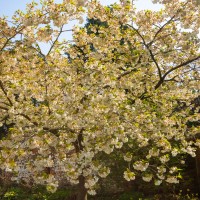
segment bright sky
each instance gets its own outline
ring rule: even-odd
[[[24,10],[26,6],[26,4],[32,2],[32,0],[0,0],[0,16],[4,16],[2,15],[8,16],[12,16],[12,15],[16,10],[20,9]],[[136,0],[135,3],[138,9],[159,9],[160,7],[159,5],[153,4],[152,5],[151,0]],[[119,0],[100,0],[101,3],[105,5],[108,5],[113,3]],[[54,0],[57,2],[62,1],[60,0]],[[37,2],[39,2],[39,0],[34,0]]]
[[[26,4],[32,2],[32,0],[0,0],[0,17],[5,16],[9,16],[7,17],[11,18],[15,11],[19,9],[21,10],[25,10],[26,6]],[[156,4],[152,4],[151,0],[135,0],[135,4],[138,10],[147,9],[158,10],[162,7],[160,5]],[[100,0],[100,2],[104,5],[109,5],[120,1],[118,0]],[[49,45],[45,43],[40,43],[40,46],[42,50],[44,53],[48,52],[49,47],[48,47]],[[73,39],[72,38],[72,36],[69,31],[67,34],[68,35],[62,35],[61,38],[65,38],[69,40]],[[69,25],[66,26],[66,29],[70,29],[76,24],[75,20],[74,22],[70,22]],[[55,0],[55,2],[62,2],[62,0]],[[35,0],[35,2],[39,2],[39,0]]]

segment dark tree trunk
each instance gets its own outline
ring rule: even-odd
[[[196,159],[196,169],[197,175],[198,189],[200,193],[200,149],[198,148],[196,152],[196,156],[195,161]]]
[[[78,179],[79,179],[79,182],[77,190],[78,190],[76,198],[76,200],[87,200],[87,189],[85,187],[85,177],[82,175],[80,175]],[[85,129],[81,129],[78,135],[77,139],[74,143],[74,146],[77,154],[79,154],[82,150],[83,152],[84,146],[82,145],[83,139],[83,130]]]
[[[78,188],[77,199],[75,200],[87,200],[87,191],[84,185],[85,185],[85,177],[81,175],[80,177],[79,175],[79,181]]]

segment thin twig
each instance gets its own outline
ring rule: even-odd
[[[8,38],[4,45],[3,46],[0,50],[1,51],[4,49],[9,42],[10,41],[18,34],[24,29],[24,25],[20,30],[16,31],[16,32],[12,37]],[[21,25],[19,25],[16,29],[20,26]]]
[[[46,56],[48,56],[52,50],[59,38],[62,32],[63,26],[63,24],[60,29],[60,31],[53,43],[50,48]]]

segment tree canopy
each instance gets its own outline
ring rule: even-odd
[[[0,19],[0,125],[9,125],[9,131],[0,142],[0,168],[4,171],[11,173],[14,181],[47,185],[48,190],[54,192],[64,178],[72,184],[78,184],[81,192],[79,199],[85,199],[86,193],[95,194],[96,186],[100,178],[106,178],[110,171],[109,163],[114,162],[111,155],[116,154],[126,162],[124,170],[124,178],[129,181],[142,177],[144,181],[159,185],[163,182],[178,183],[180,176],[177,162],[184,165],[184,155],[188,154],[195,157],[196,148],[200,147],[199,130],[199,104],[195,103],[198,99],[200,87],[199,80],[200,45],[199,34],[200,22],[198,1],[190,0],[165,0],[156,1],[164,5],[163,9],[157,11],[147,10],[137,11],[133,3],[123,0],[110,6],[103,6],[97,1],[65,0],[61,3],[56,3],[52,0],[43,0],[39,7],[35,2],[28,4],[25,12],[17,11],[11,21],[4,17]],[[73,20],[82,23],[85,16],[90,20],[85,27],[78,25],[67,31],[64,26]],[[61,40],[60,36],[72,31],[73,41]],[[50,47],[46,54],[40,47],[41,42],[49,43]]]

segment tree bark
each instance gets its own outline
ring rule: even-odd
[[[77,199],[75,200],[87,200],[87,190],[84,185],[85,185],[85,177],[82,175],[80,175],[79,178],[78,191],[77,195]]]
[[[78,179],[79,179],[78,190],[76,200],[87,200],[87,189],[85,187],[85,177],[81,174]],[[74,146],[77,154],[79,154],[82,150],[83,152],[83,148],[84,148],[82,144],[83,138],[83,129],[81,129],[78,135],[77,139],[74,143]]]
[[[200,192],[200,149],[198,148],[196,152],[196,158],[195,156],[196,164],[196,171],[197,175],[198,189]]]

